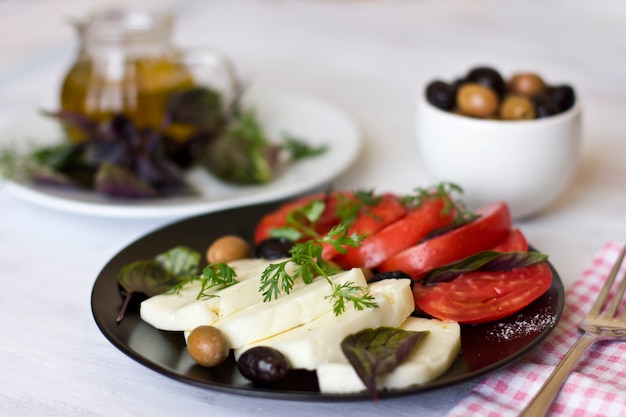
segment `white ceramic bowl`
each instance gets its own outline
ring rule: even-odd
[[[469,208],[474,209],[495,201],[504,201],[508,203],[513,219],[522,219],[536,214],[549,205],[566,189],[578,165],[581,137],[581,110],[578,98],[572,108],[560,114],[540,119],[519,121],[483,120],[455,114],[436,108],[425,99],[425,87],[421,87],[418,93],[416,121],[416,129],[419,157],[426,172],[434,182],[452,182],[462,187],[464,191],[462,198]]]

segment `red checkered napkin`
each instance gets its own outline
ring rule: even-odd
[[[537,349],[506,367],[492,373],[471,391],[469,395],[453,408],[446,417],[501,417],[516,416],[530,400],[579,336],[577,326],[590,308],[621,249],[621,245],[615,242],[609,242],[598,251],[576,282],[566,294],[564,311],[561,319],[554,330]],[[593,344],[581,358],[577,366],[566,382],[550,411],[550,416],[585,417],[596,416],[601,417],[626,416],[626,342],[607,342]]]

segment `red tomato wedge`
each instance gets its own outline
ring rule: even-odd
[[[430,286],[416,284],[414,288],[414,298],[417,307],[426,314],[441,320],[452,321],[464,324],[477,324],[501,319],[522,309],[546,292],[552,283],[552,274],[548,263],[539,264],[504,272],[473,272],[462,275],[450,282],[445,282]]]
[[[349,192],[332,192],[328,193],[319,193],[297,199],[286,203],[282,205],[274,211],[263,216],[257,225],[255,230],[254,241],[257,244],[266,239],[271,237],[271,230],[275,228],[287,226],[287,215],[292,211],[305,206],[309,203],[315,200],[326,200],[326,206],[325,210],[317,224],[316,231],[321,234],[325,234],[334,226],[338,224],[341,220],[336,216],[337,202],[352,198],[355,193]]]
[[[495,251],[504,252],[527,252],[529,247],[526,239],[524,235],[520,230],[516,228],[510,231],[508,235],[504,241],[489,250]]]
[[[366,242],[371,236],[387,226],[394,223],[405,216],[407,212],[406,208],[398,198],[397,196],[388,193],[382,195],[379,203],[376,206],[363,208],[360,213],[352,225],[348,228],[348,236],[355,232],[366,237]],[[325,244],[323,247],[322,257],[326,260],[334,259],[338,254],[337,250],[331,245]]]
[[[417,279],[421,278],[424,274],[430,270],[464,258],[481,251],[492,248],[504,241],[511,229],[511,217],[507,205],[502,202],[497,202],[478,209],[476,212],[480,217],[472,222],[409,248],[391,257],[380,264],[378,270],[382,272],[400,270]]]
[[[373,268],[377,266],[383,261],[405,249],[416,244],[432,231],[450,224],[453,219],[453,213],[443,213],[445,202],[441,199],[433,199],[426,202],[416,209],[412,210],[405,216],[373,234],[363,241],[361,246],[356,248],[349,248],[347,254],[339,255],[333,259],[338,264],[345,269],[358,267]]]

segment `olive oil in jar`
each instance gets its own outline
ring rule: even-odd
[[[173,92],[191,87],[194,83],[192,76],[170,43],[172,20],[170,16],[147,12],[115,10],[94,15],[87,21],[77,26],[80,37],[80,48],[78,57],[63,81],[60,100],[62,110],[81,113],[98,121],[107,121],[115,114],[123,114],[135,123],[136,128],[159,128],[164,118],[167,98]],[[69,131],[70,139],[81,140],[79,133]]]

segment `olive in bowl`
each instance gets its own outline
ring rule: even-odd
[[[552,85],[546,82],[539,74],[532,72],[515,72],[507,81],[496,69],[489,67],[476,67],[471,69],[463,76],[450,83],[440,79],[430,82],[426,87],[426,100],[435,107],[469,117],[506,120],[524,120],[547,117],[567,111],[573,106],[576,98],[575,90],[569,85],[565,84]]]
[[[578,99],[572,99],[572,94],[560,89],[566,109],[557,112],[551,105],[555,102],[541,102],[544,92],[533,97],[519,93],[505,92],[496,112],[489,117],[470,116],[438,107],[429,101],[425,93],[427,87],[419,86],[416,110],[416,137],[419,161],[430,181],[446,181],[458,184],[464,191],[463,198],[469,208],[474,209],[495,201],[506,201],[514,219],[526,218],[537,214],[555,201],[564,191],[571,181],[578,165],[581,137],[581,106]]]

